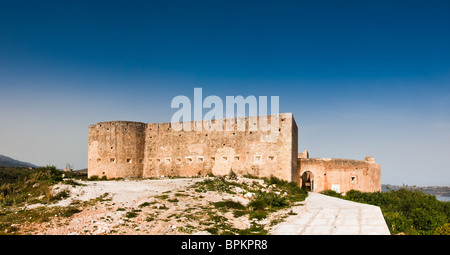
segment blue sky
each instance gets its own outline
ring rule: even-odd
[[[392,184],[427,185],[450,185],[450,47],[450,2],[446,1],[310,1],[108,1],[0,1],[0,154],[41,165],[53,164],[61,168],[71,162],[77,169],[87,167],[87,126],[97,122],[111,120],[130,120],[146,122],[168,122],[176,109],[170,109],[171,99],[179,94],[193,98],[194,87],[203,87],[203,95],[232,96],[280,96],[280,112],[293,112],[300,130],[299,150],[308,149],[312,157],[326,157],[360,159],[371,154],[382,167],[382,182]]]

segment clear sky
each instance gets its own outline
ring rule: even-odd
[[[382,167],[382,183],[417,185],[450,185],[450,1],[345,1],[242,1],[0,1],[0,154],[39,165],[53,164],[62,169],[69,162],[77,169],[87,168],[87,145],[88,125],[107,120],[128,120],[146,122],[169,122],[176,109],[170,109],[172,97],[183,95],[193,98],[194,87],[203,87],[203,95],[232,96],[280,96],[280,112],[293,112],[299,127],[299,152],[308,149],[311,157],[363,159],[371,154]]]

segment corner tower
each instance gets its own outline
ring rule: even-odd
[[[88,177],[94,176],[110,178],[141,177],[143,173],[144,152],[146,123],[123,121],[112,121],[110,122],[102,122],[89,126],[88,153]]]

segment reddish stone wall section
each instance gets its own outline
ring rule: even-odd
[[[364,161],[344,159],[316,158],[298,158],[298,166],[299,164],[297,182],[300,186],[305,185],[306,180],[302,176],[310,175],[311,188],[315,192],[319,192],[323,190],[334,190],[340,193],[345,193],[352,189],[364,192],[375,192],[381,190],[381,176],[380,165],[374,162],[372,157],[367,157]]]

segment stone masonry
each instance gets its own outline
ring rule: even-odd
[[[284,113],[276,115],[260,116],[203,121],[181,122],[176,125],[189,125],[191,131],[178,130],[170,123],[147,123],[124,121],[102,122],[89,126],[88,153],[88,177],[94,176],[110,178],[180,176],[186,177],[210,174],[219,175],[226,175],[232,170],[239,175],[250,174],[259,177],[268,177],[272,175],[284,180],[297,182],[301,186],[313,191],[333,189],[341,193],[354,189],[371,192],[381,190],[380,167],[370,156],[365,161],[336,159],[310,159],[308,151],[298,154],[298,128],[292,113]],[[259,125],[266,123],[278,123],[277,129],[264,129]],[[223,131],[208,131],[212,124],[223,126]]]

